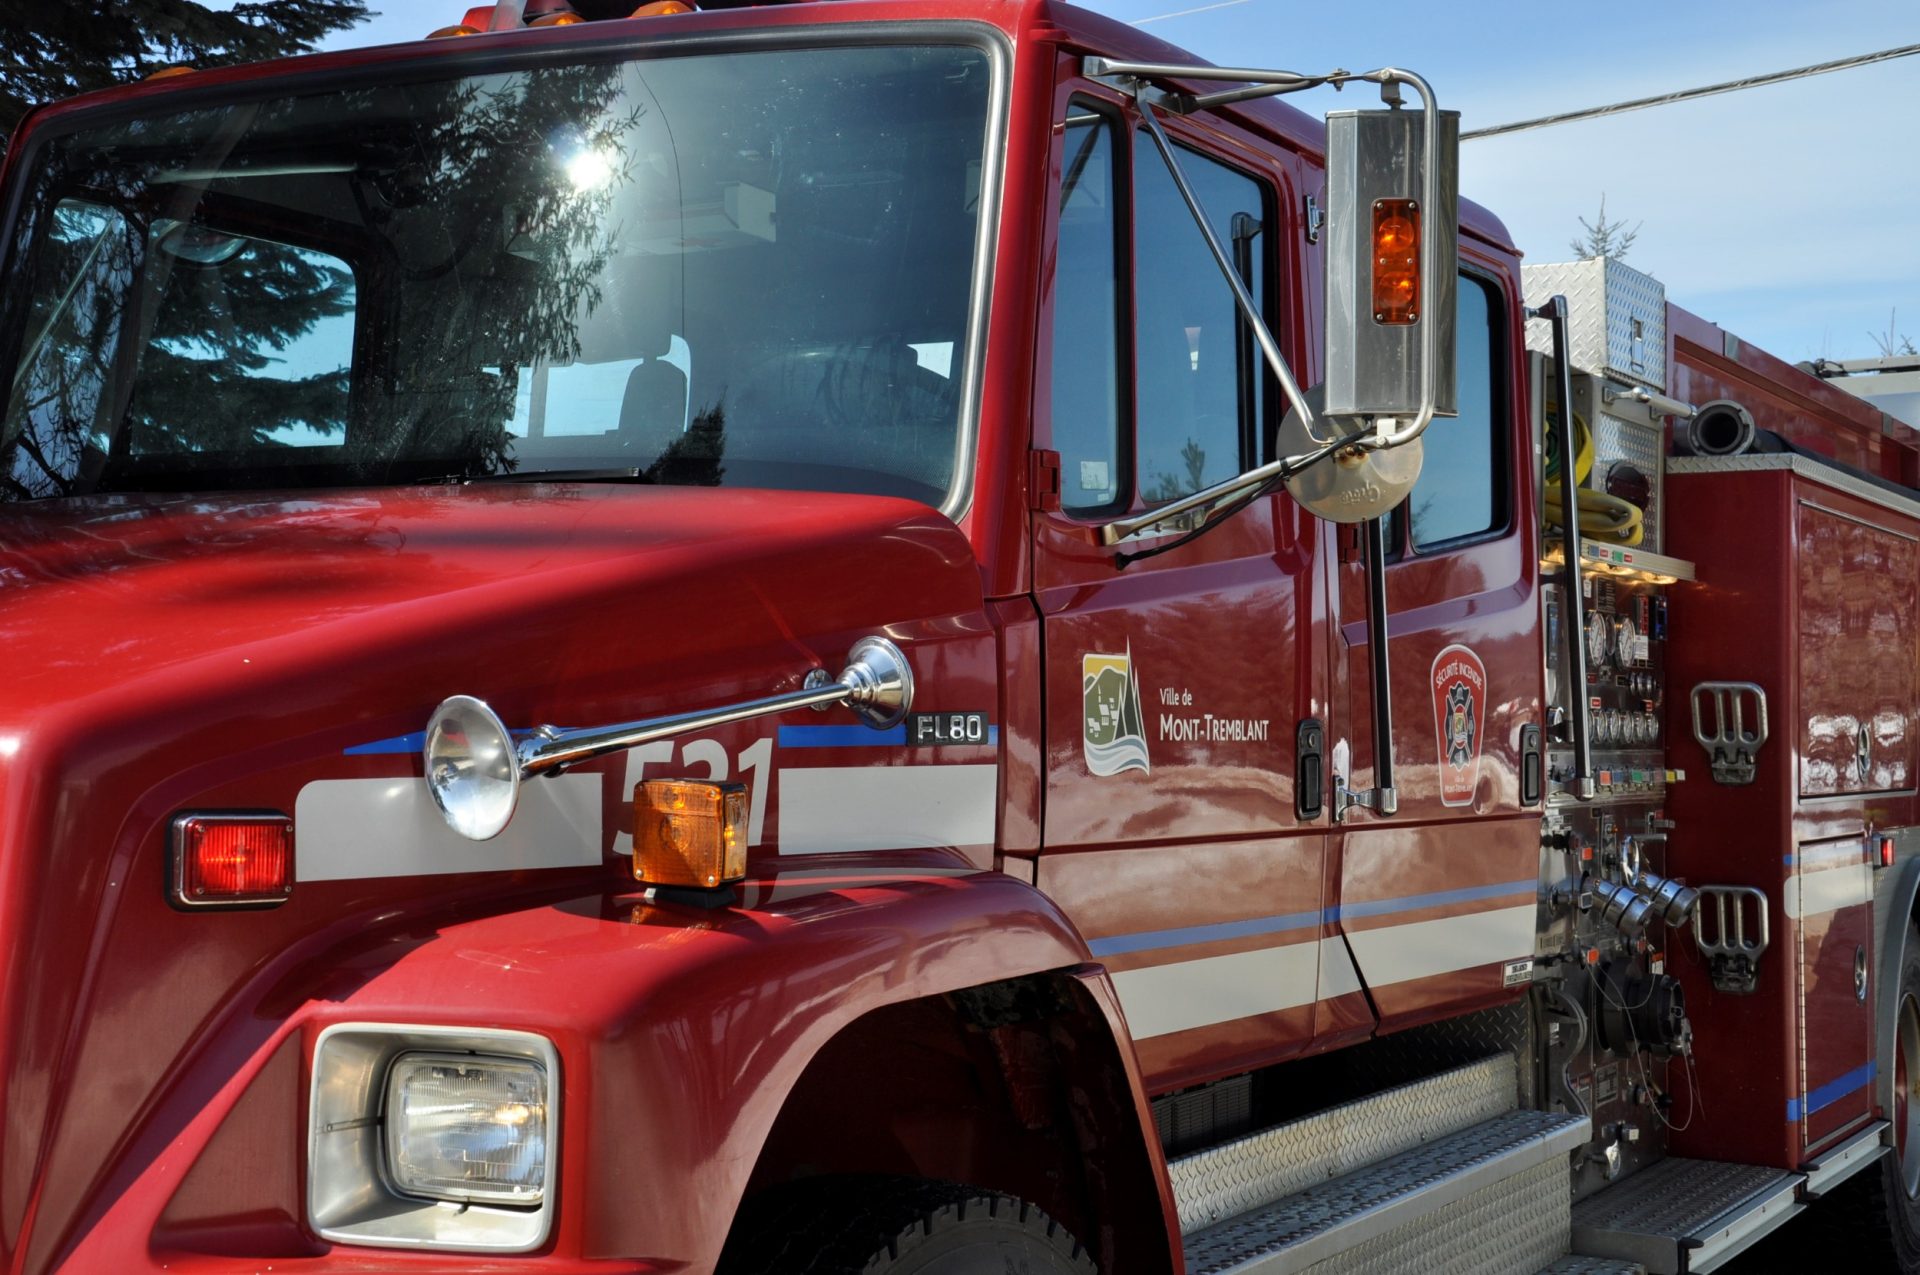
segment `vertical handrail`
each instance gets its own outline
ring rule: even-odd
[[[1562,582],[1564,626],[1569,659],[1567,685],[1574,757],[1571,790],[1580,801],[1592,800],[1596,792],[1591,755],[1591,711],[1587,689],[1588,679],[1585,655],[1586,615],[1581,570],[1583,552],[1578,523],[1577,483],[1568,325],[1568,304],[1564,295],[1555,295],[1539,308],[1528,311],[1529,317],[1546,319],[1551,324],[1558,404],[1555,427],[1561,461],[1563,562]]]
[[[1368,521],[1366,532],[1366,561],[1368,581],[1369,636],[1374,742],[1374,794],[1369,806],[1379,814],[1390,815],[1397,811],[1397,792],[1395,780],[1385,565],[1386,519],[1377,517]]]

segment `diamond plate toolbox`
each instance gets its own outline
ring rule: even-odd
[[[1612,259],[1592,258],[1574,262],[1523,266],[1525,304],[1536,308],[1558,293],[1566,296],[1570,310],[1569,333],[1574,367],[1590,372],[1607,374],[1666,393],[1665,345],[1666,341],[1664,284]],[[1545,323],[1527,324],[1528,348],[1552,355],[1551,330]]]

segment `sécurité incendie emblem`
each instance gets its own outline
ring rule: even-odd
[[[1084,654],[1083,659],[1083,752],[1088,769],[1094,776],[1110,776],[1132,769],[1149,773],[1150,767],[1138,681],[1131,664],[1130,649],[1124,654]]]
[[[1458,644],[1445,647],[1435,658],[1430,681],[1434,699],[1441,802],[1449,807],[1471,805],[1478,780],[1487,679],[1483,662],[1472,649]]]

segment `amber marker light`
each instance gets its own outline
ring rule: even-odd
[[[654,16],[664,16],[696,12],[695,6],[679,0],[653,0],[635,9],[629,16],[634,18]]]
[[[1373,276],[1372,299],[1375,321],[1384,325],[1409,325],[1418,320],[1420,301],[1420,212],[1416,202],[1408,199],[1380,199],[1373,203]]]
[[[184,908],[267,907],[283,903],[290,897],[294,876],[294,846],[293,821],[285,815],[270,813],[180,814],[173,822],[171,902]]]
[[[747,789],[743,784],[677,780],[648,780],[640,785],[635,797],[634,872],[637,879],[651,886],[713,890],[745,879],[747,850]]]

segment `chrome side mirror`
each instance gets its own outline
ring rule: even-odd
[[[1394,447],[1417,438],[1434,416],[1455,416],[1455,299],[1458,269],[1458,112],[1437,110],[1431,88],[1417,75],[1396,69],[1383,73],[1381,94],[1392,110],[1331,112],[1327,117],[1326,416],[1376,428],[1377,446]],[[1400,84],[1411,84],[1423,99],[1421,111],[1401,110]]]

